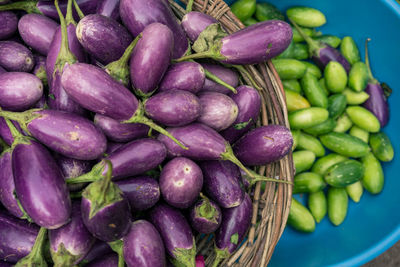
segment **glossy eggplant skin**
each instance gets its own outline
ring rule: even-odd
[[[325,46],[318,50],[317,52],[318,54],[312,56],[312,59],[317,66],[322,70],[324,70],[326,65],[331,61],[336,61],[340,63],[345,69],[347,73],[349,73],[351,66],[350,64],[342,54],[336,49],[328,45],[325,45]]]
[[[187,13],[182,19],[182,20],[181,24],[187,35],[189,39],[192,43],[195,42],[198,37],[202,31],[203,31],[210,25],[218,22],[215,18],[207,14],[201,12],[194,11]]]
[[[219,65],[207,63],[202,63],[203,68],[204,68],[219,78],[233,87],[237,87],[239,83],[239,78],[238,74],[234,71],[228,68]],[[203,87],[200,91],[205,91],[218,92],[224,94],[228,94],[231,92],[228,88],[206,78]]]
[[[112,253],[107,255],[106,255],[98,258],[92,261],[87,265],[85,266],[90,267],[114,267],[118,266],[118,256],[116,253]]]
[[[203,86],[205,82],[205,72],[203,67],[199,63],[193,62],[181,62],[170,65],[162,80],[159,85],[158,91],[160,92],[174,90],[182,90],[191,92],[195,94],[199,92]]]
[[[97,7],[96,13],[104,16],[109,17],[117,21],[120,19],[119,8],[120,0],[100,0]]]
[[[389,108],[386,97],[385,98],[384,92],[380,84],[376,82],[369,82],[365,90],[365,91],[370,97],[364,102],[363,106],[374,114],[378,119],[380,123],[381,127],[383,127],[388,123],[389,119]]]
[[[8,71],[26,72],[30,72],[33,68],[35,64],[32,52],[28,48],[21,44],[14,41],[0,41],[0,66],[1,66]]]
[[[18,18],[16,14],[10,11],[1,11],[0,14],[0,25],[2,25],[0,31],[0,40],[5,40],[12,36],[17,30],[18,24]]]
[[[58,154],[54,156],[54,157],[66,181],[68,181],[68,179],[74,178],[89,172],[94,164],[92,161],[79,160],[63,156],[59,154]],[[68,189],[71,191],[78,191],[82,189],[85,185],[84,183],[82,184],[68,184]]]

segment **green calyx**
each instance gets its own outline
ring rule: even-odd
[[[366,63],[369,78],[369,82],[375,84],[379,84],[379,83],[374,77],[372,73],[370,65],[369,56],[368,43],[372,40],[369,38],[367,38],[365,42],[365,65]]]
[[[227,88],[232,91],[232,92],[236,94],[237,92],[237,90],[229,84],[224,81],[217,76],[208,71],[207,69],[203,68],[206,76],[209,79]]]
[[[192,11],[193,7],[194,0],[189,0],[186,6],[186,13],[188,13]]]
[[[214,250],[216,254],[216,257],[212,265],[210,266],[214,267],[218,267],[219,263],[223,260],[227,258],[231,255],[228,251],[228,249],[221,250],[216,247],[215,246]]]
[[[294,21],[289,18],[289,20],[303,38],[308,45],[309,47],[309,55],[318,55],[318,51],[325,46],[322,44],[322,42],[312,39],[310,36],[306,35],[300,27]]]
[[[196,247],[194,237],[193,239],[193,245],[191,249],[177,248],[173,251],[174,258],[172,259],[171,259],[174,266],[185,267],[194,267],[196,266],[195,261],[196,251]]]
[[[46,71],[44,67],[40,67],[40,69],[36,72],[35,76],[39,78],[42,82],[45,87],[49,84],[48,83],[47,75]]]
[[[77,0],[73,0],[73,2],[75,9],[78,14],[79,18],[81,19],[85,17],[84,13],[83,13],[78,4],[76,1]]]
[[[248,121],[240,123],[235,124],[233,127],[237,130],[241,130],[245,128],[249,125],[250,122],[251,124],[252,119],[251,117]]]
[[[35,113],[42,110],[43,109],[32,109],[22,112],[15,112],[0,110],[0,116],[6,119],[6,123],[9,120],[17,121],[21,127],[25,132],[29,133],[29,130],[27,129],[27,125],[33,120],[41,117],[42,115]],[[22,135],[15,127],[10,121],[9,123],[7,123],[14,138],[19,137],[23,136]]]
[[[247,78],[250,82],[253,87],[259,91],[261,91],[263,90],[257,83],[254,79],[252,75],[246,70],[244,66],[240,65],[227,65],[228,67],[232,67],[238,70],[242,75],[243,76]]]
[[[33,221],[30,217],[26,212],[22,206],[22,205],[16,194],[15,189],[13,192],[14,197],[16,200],[18,207],[22,213],[23,214],[21,218],[20,216],[20,219],[26,219],[28,222],[33,223]]]
[[[43,256],[43,248],[44,242],[46,239],[47,228],[41,227],[31,251],[28,255],[17,262],[15,266],[18,267],[47,267],[47,264]]]
[[[108,245],[112,248],[111,249],[118,254],[118,267],[124,267],[125,265],[125,263],[123,253],[123,241],[121,240],[115,240],[117,241],[109,242],[108,241]]]
[[[195,213],[197,217],[205,218],[206,219],[214,223],[218,223],[215,217],[217,211],[211,204],[209,199],[202,193],[200,193],[201,198],[204,200],[202,204],[199,206],[195,208]]]
[[[0,6],[0,11],[13,10],[22,10],[27,12],[28,13],[34,13],[43,15],[43,13],[38,9],[36,5],[37,5],[38,1],[23,1],[19,2],[11,3],[9,4]]]
[[[103,173],[105,169],[105,164],[103,160],[102,162],[100,162],[94,166],[93,167],[91,171],[87,173],[77,177],[69,179],[66,180],[67,184],[75,184],[91,182],[95,182],[103,178],[105,178],[104,177]]]
[[[69,252],[65,247],[63,243],[62,243],[58,246],[57,251],[54,251],[50,249],[51,257],[54,263],[54,267],[73,266],[76,261],[82,256],[80,255],[74,255]]]

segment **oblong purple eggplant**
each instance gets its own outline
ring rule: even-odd
[[[100,0],[97,7],[96,13],[104,16],[109,17],[117,21],[120,19],[119,8],[120,0]]]
[[[33,56],[30,50],[23,45],[18,43],[14,41],[0,41],[0,65],[8,71],[30,72],[33,68],[35,64]]]
[[[40,144],[36,141],[31,140],[27,143],[17,144],[14,148],[12,155],[12,167],[14,176],[15,188],[16,194],[23,208],[29,216],[36,224],[49,229],[55,229],[61,227],[69,221],[71,212],[71,203],[67,187],[61,172],[55,161],[49,152]]]
[[[201,114],[198,121],[218,131],[224,130],[233,124],[238,117],[239,111],[237,104],[228,96],[217,92],[202,92],[199,96],[201,107]]]
[[[41,80],[43,85],[46,86],[48,85],[46,69],[46,58],[43,56],[35,55],[34,58],[35,62],[35,66],[32,72],[32,74],[33,74]],[[44,95],[43,94],[42,99],[46,100],[46,96]],[[42,102],[45,103],[46,101]]]
[[[186,91],[178,90],[176,91],[168,91],[159,93],[154,95],[145,101],[144,105],[145,111],[147,116],[155,121],[167,126],[181,126],[186,125],[194,121],[200,117],[202,111],[202,107],[199,98],[190,92]]]
[[[98,258],[90,262],[86,267],[114,267],[118,266],[119,258],[118,259],[118,254],[114,253],[112,253]]]
[[[198,37],[202,31],[203,31],[210,25],[218,22],[215,18],[207,14],[200,12],[193,11],[188,13],[182,18],[181,24],[188,37],[191,42],[195,42]]]
[[[4,68],[0,66],[0,74],[7,72]]]
[[[129,233],[124,237],[123,246],[123,255],[128,267],[133,267],[137,266],[146,267],[164,267],[166,264],[165,250],[163,242],[160,235],[156,229],[152,224],[147,221],[143,220],[139,220],[132,223]]]
[[[199,163],[204,176],[204,189],[206,194],[220,206],[223,208],[231,208],[239,205],[243,201],[244,195],[244,191],[241,187],[240,180],[240,172],[237,166],[230,162],[226,161],[206,161]]]
[[[238,74],[234,71],[228,68],[219,65],[206,63],[203,63],[202,66],[207,70],[218,77],[222,80],[227,83],[233,87],[237,87],[239,83],[239,78]],[[204,85],[201,91],[208,91],[217,92],[225,94],[227,94],[231,92],[228,88],[215,82],[211,80],[206,78],[205,81]]]
[[[124,145],[124,143],[108,142],[107,145],[107,149],[105,153],[105,154],[109,155]]]
[[[5,40],[12,36],[17,30],[18,24],[18,18],[16,14],[12,12],[8,11],[4,11],[0,12],[0,26],[1,24],[0,33],[0,40]]]
[[[193,234],[187,221],[180,211],[165,204],[159,204],[150,211],[150,220],[160,234],[164,242],[166,251],[173,261],[184,266],[195,267],[196,246]]]
[[[135,36],[139,35],[143,31],[146,26],[156,22],[166,25],[172,32],[174,36],[174,47],[173,58],[178,58],[186,54],[189,47],[189,43],[183,30],[168,4],[165,0],[149,0],[145,1],[139,0],[120,0],[120,15],[123,22],[130,32]]]
[[[14,137],[13,137],[9,128],[4,118],[2,117],[0,117],[0,137],[7,145],[11,146],[14,140]],[[20,131],[22,131],[20,128],[18,123],[14,122],[13,121],[14,126]]]
[[[132,41],[132,37],[128,31],[123,26],[113,19],[97,14],[92,14],[86,16],[80,20],[76,28],[76,35],[79,41],[84,48],[89,53],[102,63],[107,64],[120,58],[126,49]]]
[[[149,127],[143,124],[136,123],[128,124],[124,124],[111,118],[98,114],[96,114],[94,118],[94,122],[103,132],[109,140],[116,142],[128,142],[139,138],[146,137],[149,131]]]
[[[153,178],[149,176],[139,176],[131,178],[121,180],[115,182],[122,191],[128,200],[132,211],[141,211],[146,210],[154,206],[158,201],[160,197],[160,188],[158,182]]]
[[[191,207],[189,216],[189,220],[191,225],[193,229],[200,233],[204,234],[208,234],[212,233],[217,230],[221,223],[222,219],[222,215],[220,207],[216,203],[211,200],[207,198],[203,198],[197,202]]]
[[[57,229],[49,230],[50,252],[55,266],[72,266],[79,263],[89,251],[94,243],[95,239],[86,228],[83,221],[79,202],[73,202],[72,205],[71,221],[67,224]]]
[[[18,24],[18,30],[20,35],[24,42],[38,52],[43,55],[47,55],[51,42],[59,24],[51,19],[43,15],[35,14],[27,14],[22,16]]]
[[[233,148],[236,156],[243,164],[251,166],[261,166],[279,160],[288,154],[292,147],[293,143],[293,138],[291,132],[286,127],[278,125],[268,125],[259,127],[251,131],[245,135],[234,144]]]
[[[142,96],[147,96],[151,94],[156,90],[158,85],[166,72],[172,58],[174,44],[173,33],[168,27],[160,23],[152,23],[143,29],[142,36],[133,50],[130,60],[130,76],[133,87],[136,93]]]
[[[88,253],[87,253],[82,261],[83,264],[86,264],[96,260],[103,257],[105,255],[111,254],[114,252],[113,251],[110,246],[106,242],[96,239],[94,243]]]
[[[164,199],[168,204],[174,207],[183,209],[188,208],[195,202],[198,197],[203,185],[203,176],[202,171],[198,165],[190,159],[182,157],[177,157],[168,162],[162,169],[159,180],[161,192]]]
[[[43,93],[43,85],[40,79],[34,75],[29,73],[19,72],[8,72],[0,75],[0,104],[1,108],[14,111],[19,111],[24,110],[30,107],[38,101],[42,97]]]
[[[240,205],[236,207],[228,209],[222,209],[222,215],[223,219],[220,227],[215,234],[215,248],[217,256],[212,266],[218,266],[218,262],[228,257],[232,254],[241,243],[247,231],[250,226],[252,215],[252,202],[248,194],[246,192],[244,199]]]
[[[199,92],[203,88],[205,81],[205,73],[203,67],[199,63],[193,62],[182,62],[180,63],[172,64],[168,69],[159,85],[158,91],[163,92],[163,91],[178,90],[182,90],[191,92],[195,94]]]
[[[65,179],[66,180],[74,178],[84,174],[90,171],[93,165],[92,161],[79,160],[66,157],[59,154],[58,153],[55,157],[55,158],[60,169]],[[85,185],[86,184],[68,184],[68,189],[71,191],[77,191],[82,189]]]
[[[29,254],[34,244],[39,231],[39,228],[34,224],[32,224],[25,220],[20,220],[0,210],[0,242],[1,246],[0,253],[0,259],[8,262],[15,263],[21,259]]]
[[[260,95],[257,90],[251,87],[243,85],[237,88],[237,94],[231,94],[230,96],[237,105],[239,110],[238,116],[234,123],[228,128],[224,130],[220,133],[226,140],[232,144],[237,140],[244,134],[249,131],[252,127],[257,122],[261,107],[261,99]]]

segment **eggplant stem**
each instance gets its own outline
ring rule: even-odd
[[[186,13],[188,13],[192,11],[193,7],[194,0],[189,0],[186,6]]]
[[[11,3],[9,4],[0,6],[0,11],[13,10],[22,10],[27,12],[28,13],[34,13],[44,15],[37,7],[37,1],[22,1],[20,2]]]
[[[118,267],[123,267],[125,266],[125,262],[123,254],[123,241],[121,240],[115,240],[117,241],[108,242],[108,244],[111,248],[112,250],[118,254]]]
[[[41,227],[37,236],[34,244],[30,253],[25,257],[21,259],[17,262],[15,266],[19,267],[28,266],[32,266],[43,267],[47,266],[47,264],[42,254],[44,242],[46,239],[47,229],[43,227]]]
[[[237,92],[237,90],[233,87],[221,79],[217,76],[213,74],[209,71],[207,69],[203,68],[206,76],[209,79],[227,88],[232,91],[232,92],[236,94]]]
[[[179,62],[188,61],[194,59],[210,58],[214,58],[214,54],[210,51],[203,51],[205,52],[196,53],[184,56],[183,56],[180,58],[174,60],[172,61],[177,63]]]
[[[318,42],[314,40],[303,32],[303,31],[294,21],[289,18],[289,20],[297,30],[299,33],[303,38],[308,45],[310,50],[310,56],[320,49],[319,45],[318,47]]]
[[[76,0],[73,0],[73,2],[76,12],[77,12],[80,19],[84,18],[85,16],[84,14],[77,3]]]
[[[367,67],[369,78],[371,82],[377,82],[377,81],[374,77],[372,73],[370,65],[369,56],[368,44],[371,40],[371,38],[367,38],[365,42],[365,63]]]
[[[73,17],[72,6],[72,1],[69,0],[67,3],[67,10],[65,19],[66,21],[66,25],[72,24],[76,25],[76,23]]]
[[[6,118],[4,119],[11,133],[11,134],[15,141],[17,138],[24,137],[21,132],[19,132],[17,128],[15,126],[9,119]]]
[[[104,177],[102,174],[104,170],[105,167],[104,162],[100,162],[94,166],[93,167],[91,171],[80,176],[74,178],[68,179],[66,181],[67,184],[76,184],[81,183],[94,182],[99,180]]]
[[[251,74],[243,67],[245,66],[239,65],[229,65],[236,69],[243,74],[249,79],[251,83],[254,87],[256,89],[259,91],[261,91],[263,90],[256,82],[253,78]]]
[[[0,117],[18,122],[21,127],[26,133],[30,134],[29,130],[27,128],[27,124],[33,120],[40,117],[42,116],[39,114],[34,114],[35,112],[43,110],[44,109],[33,109],[25,111],[20,113],[16,112],[6,111],[0,109]]]

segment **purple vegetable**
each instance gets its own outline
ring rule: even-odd
[[[93,261],[89,263],[86,267],[114,267],[118,266],[118,260],[119,262],[118,255],[115,253],[113,253],[99,258],[97,258]]]
[[[4,118],[2,117],[0,117],[0,138],[4,140],[4,141],[7,145],[11,146],[14,140],[14,137],[13,137],[9,128]],[[19,126],[18,123],[14,122],[13,121],[14,126],[21,132],[22,131]]]
[[[261,103],[261,99],[260,95],[257,90],[251,87],[243,85],[237,88],[237,94],[232,94],[230,95],[233,101],[237,104],[239,111],[238,116],[234,123],[231,126],[220,133],[226,140],[232,144],[237,140],[244,134],[248,132],[255,124],[257,120],[260,113]]]
[[[220,207],[214,202],[203,196],[203,198],[197,202],[195,204],[190,210],[189,219],[191,225],[193,229],[200,233],[204,234],[208,234],[212,233],[217,230],[220,225],[222,220],[222,216]]]
[[[226,161],[215,161],[207,161],[201,162],[200,166],[203,172],[204,176],[204,189],[207,195],[219,205],[223,208],[231,208],[239,205],[243,200],[244,196],[244,192],[240,184],[240,172],[237,166],[230,162]]]
[[[36,55],[34,57],[35,62],[35,66],[32,72],[32,74],[33,74],[41,80],[43,85],[46,86],[48,85],[46,69],[46,58],[42,56]],[[45,93],[43,96],[42,94],[42,100],[43,98],[45,103],[46,98]]]
[[[35,64],[33,56],[30,50],[23,45],[13,41],[0,41],[0,65],[8,71],[30,72],[33,68]]]
[[[74,202],[72,205],[71,221],[60,228],[49,231],[50,250],[54,266],[71,266],[80,262],[89,251],[95,240],[83,223],[79,202]]]
[[[193,62],[180,62],[182,63],[177,63],[170,66],[164,76],[160,84],[158,89],[160,92],[174,90],[182,90],[191,92],[195,94],[199,92],[203,86],[205,82],[205,73],[203,67],[199,63]]]
[[[183,157],[177,157],[168,162],[161,171],[159,183],[162,195],[165,201],[170,205],[177,208],[189,208],[196,200],[203,186],[203,175],[199,166],[191,160]]]
[[[108,142],[107,145],[107,149],[105,153],[107,155],[111,154],[112,153],[121,147],[124,146],[124,143],[120,143]]]
[[[4,68],[0,66],[0,74],[8,72],[4,69]]]
[[[104,16],[109,17],[117,21],[118,20],[120,19],[119,8],[120,0],[100,0],[97,7],[96,13]]]
[[[5,40],[12,36],[17,30],[18,24],[18,18],[15,13],[8,11],[3,11],[1,12],[0,13],[0,26],[1,24],[0,31],[0,40]]]
[[[266,126],[262,126],[251,131],[245,135],[234,144],[234,151],[236,156],[243,164],[251,166],[262,166],[279,160],[288,154],[292,147],[293,143],[293,138],[290,131],[286,127],[278,125],[270,125]]]
[[[83,48],[101,62],[107,64],[120,58],[125,50],[131,42],[132,38],[128,31],[123,26],[113,19],[97,14],[86,15],[83,19],[82,18],[79,22],[76,29],[76,35]]]
[[[112,249],[110,247],[106,242],[96,239],[95,242],[88,253],[86,255],[82,261],[82,263],[88,263],[96,260],[103,257],[105,255],[107,255],[113,253]]]
[[[154,206],[158,201],[160,197],[160,188],[157,181],[153,178],[148,176],[140,176],[122,180],[115,182],[122,191],[128,200],[130,204],[132,211],[141,211],[146,210]]]
[[[158,85],[166,72],[172,58],[174,44],[173,33],[168,27],[160,23],[154,23],[145,27],[142,33],[142,36],[133,51],[130,61],[130,75],[133,87],[136,93],[141,96],[147,96],[152,94],[156,90]]]
[[[91,161],[87,161],[74,159],[63,156],[59,154],[57,154],[55,158],[60,169],[65,179],[66,180],[74,178],[84,174],[91,170],[91,169],[93,165]],[[77,191],[82,189],[85,185],[86,184],[68,184],[68,189],[71,191]]]
[[[143,220],[133,222],[131,226],[130,231],[127,236],[124,237],[123,254],[128,267],[134,267],[138,266],[143,267],[163,267],[166,265],[165,250],[163,242],[160,235],[156,229],[152,224],[147,221]]]
[[[54,35],[58,26],[58,23],[47,17],[43,15],[35,14],[26,14],[19,19],[18,27],[19,33],[25,43],[43,55],[47,55],[51,43]]]
[[[196,246],[193,234],[189,225],[185,218],[180,211],[165,204],[159,204],[150,211],[150,220],[157,229],[161,236],[164,242],[165,248],[169,256],[172,258],[174,263],[189,267],[195,267]]]
[[[252,202],[248,194],[246,192],[243,202],[238,206],[233,208],[227,209],[222,209],[222,215],[223,219],[220,227],[217,231],[215,235],[215,248],[217,256],[212,266],[217,266],[220,261],[228,257],[235,251],[238,246],[242,241],[247,231],[250,226],[252,215]]]
[[[178,90],[176,91],[171,91],[163,92],[156,94],[145,101],[144,106],[147,116],[155,121],[167,126],[181,126],[186,125],[194,121],[200,117],[202,110],[199,98],[190,92],[186,91]]]
[[[141,0],[120,0],[120,15],[123,22],[130,32],[135,36],[139,35],[143,31],[146,26],[156,22],[164,24],[169,27],[174,36],[174,49],[173,58],[178,58],[186,54],[189,48],[189,43],[183,30],[168,4],[165,0],[149,0],[145,1]]]
[[[38,101],[42,97],[43,91],[43,85],[39,78],[29,73],[19,72],[8,72],[6,73],[0,74],[0,107],[4,109],[15,111],[19,111],[24,110],[30,107]]]
[[[210,25],[218,22],[215,18],[207,14],[200,12],[193,11],[188,13],[182,18],[182,20],[181,24],[186,33],[186,34],[192,43],[195,42],[198,37],[202,31],[203,31]]]
[[[28,255],[32,248],[39,230],[37,226],[28,222],[25,220],[20,220],[0,210],[0,259],[8,262],[15,263],[27,255]]]
[[[203,66],[205,70],[207,70],[218,77],[222,80],[227,83],[233,87],[237,87],[239,83],[239,78],[238,74],[234,71],[228,68],[219,65],[206,63],[203,63],[202,66]],[[203,91],[210,91],[217,92],[225,94],[227,94],[231,92],[228,88],[213,81],[209,79],[205,79],[204,87],[200,90]]]

